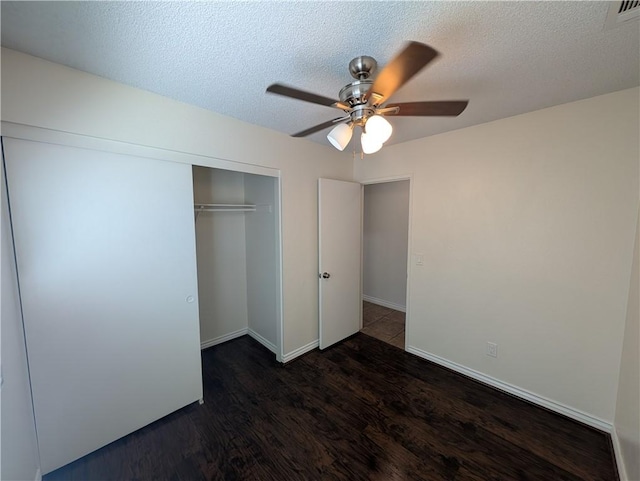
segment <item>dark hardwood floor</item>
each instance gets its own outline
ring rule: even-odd
[[[609,436],[466,378],[368,336],[359,334],[324,352],[314,351],[283,367],[276,363],[271,353],[247,336],[203,351],[204,405],[193,404],[46,476],[45,480],[311,480],[617,480]]]

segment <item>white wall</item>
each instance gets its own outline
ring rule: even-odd
[[[278,301],[278,263],[279,251],[277,226],[278,207],[276,195],[277,178],[248,174],[244,174],[245,192],[245,203],[250,204],[257,204],[257,211],[245,213],[246,244],[247,307],[248,311],[248,325],[249,329],[273,345],[277,347],[277,324],[279,320]]]
[[[384,148],[379,153],[355,161],[355,177],[362,180],[413,173],[412,251],[425,254],[424,267],[416,266],[412,258],[410,273],[411,284],[407,343],[416,352],[427,353],[547,399],[595,422],[613,423],[638,202],[639,114],[639,88],[635,88]],[[486,341],[498,343],[498,358],[486,356]]]
[[[318,339],[317,232],[317,177],[326,177],[347,180],[352,178],[352,164],[348,156],[330,147],[291,137],[137,89],[7,49],[2,49],[2,120],[91,136],[116,140],[243,163],[272,167],[281,171],[283,250],[283,284],[284,352],[288,353]]]
[[[374,302],[382,301],[391,307],[404,309],[406,305],[407,259],[409,216],[409,180],[365,185],[364,190],[363,248],[363,295]]]
[[[204,211],[199,213],[196,222],[196,238],[198,273],[198,286],[200,321],[200,335],[201,343],[206,344],[221,337],[248,327],[245,231],[245,214],[241,212],[208,212]],[[194,203],[213,203],[244,204],[244,177],[242,173],[202,167],[193,167]]]
[[[626,481],[640,480],[640,337],[640,252],[640,212],[636,229],[636,239],[633,257],[632,272],[629,288],[626,322],[622,352],[615,418],[615,428],[626,473]]]
[[[1,185],[2,194],[1,245],[1,333],[1,359],[3,383],[0,393],[1,405],[1,463],[0,478],[4,480],[34,480],[39,466],[31,393],[29,385],[23,328],[16,280],[15,265],[10,227],[3,166],[2,168]]]

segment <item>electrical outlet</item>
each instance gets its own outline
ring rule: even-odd
[[[425,265],[424,264],[424,254],[416,254],[416,265],[421,266]]]
[[[493,357],[497,358],[497,344],[492,342],[487,342],[487,355]]]

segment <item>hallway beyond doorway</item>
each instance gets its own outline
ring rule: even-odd
[[[363,327],[360,332],[385,342],[401,349],[405,350],[405,313],[365,301],[363,301]]]

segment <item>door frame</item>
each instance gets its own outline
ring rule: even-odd
[[[282,209],[282,190],[281,173],[279,169],[203,155],[169,150],[162,148],[149,146],[90,136],[71,132],[67,132],[0,120],[0,132],[3,137],[60,145],[104,152],[142,157],[162,161],[166,161],[272,177],[276,179],[275,191],[277,198],[277,205],[273,205],[277,212],[277,256],[276,267],[278,279],[276,288],[277,294],[276,351],[275,355],[278,362],[283,362],[284,356],[284,318],[283,313],[284,305],[283,282]]]
[[[362,305],[364,278],[364,189],[366,185],[405,181],[409,182],[408,228],[407,257],[407,263],[406,270],[407,274],[406,281],[406,298],[405,302],[406,306],[405,319],[405,352],[409,346],[408,340],[409,338],[411,322],[410,308],[411,280],[412,276],[411,271],[413,256],[411,247],[412,245],[412,224],[413,202],[413,174],[402,175],[374,178],[360,181],[362,188],[361,194],[362,198],[361,203],[362,208],[361,221],[361,282],[360,303],[361,307],[360,322],[360,330],[363,326]]]

